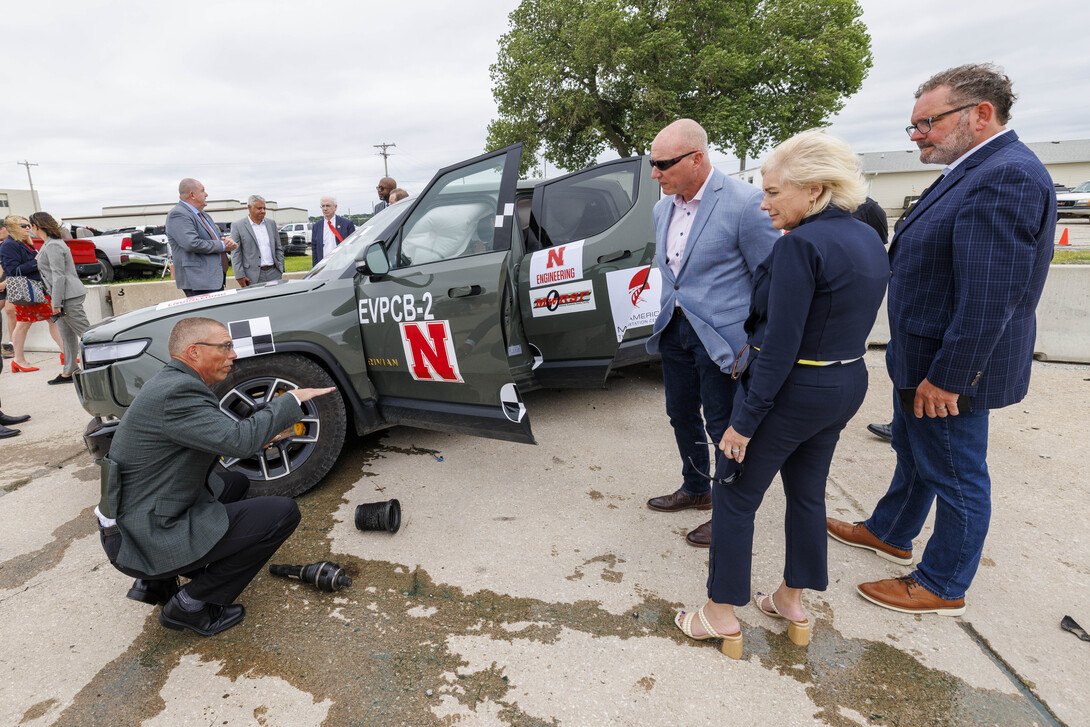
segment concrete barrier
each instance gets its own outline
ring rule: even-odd
[[[1038,334],[1035,349],[1037,358],[1042,360],[1077,363],[1090,363],[1090,265],[1052,265],[1037,311]],[[104,318],[183,297],[172,280],[148,282],[129,282],[105,286],[89,286],[85,307],[92,324]],[[37,324],[30,329],[25,348],[31,351],[58,351],[45,325]],[[868,339],[868,345],[886,345],[889,340],[888,316],[884,300]],[[307,273],[288,273],[285,278],[300,279]],[[232,277],[228,282],[227,288],[238,288]]]

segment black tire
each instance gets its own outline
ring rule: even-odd
[[[222,460],[222,464],[229,469],[243,473],[251,480],[250,497],[273,495],[293,497],[313,488],[333,467],[343,447],[347,424],[346,409],[340,392],[336,391],[303,403],[304,417],[295,427],[302,431],[285,438],[250,458],[240,460],[232,458]],[[233,417],[241,419],[249,416],[257,405],[294,388],[323,388],[335,385],[332,379],[318,364],[298,354],[272,354],[253,358],[237,359],[228,377],[213,388],[220,401],[220,408]]]
[[[88,278],[89,283],[107,283],[112,282],[115,278],[115,271],[113,267],[105,256],[101,254],[96,254],[96,259],[100,265],[100,271],[96,274]]]

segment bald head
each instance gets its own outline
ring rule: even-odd
[[[651,146],[651,158],[653,162],[671,162],[667,169],[653,168],[652,177],[659,181],[664,194],[679,194],[687,201],[692,199],[708,177],[712,169],[708,154],[708,141],[706,132],[698,123],[690,119],[680,119],[665,127],[655,138]]]
[[[184,178],[179,184],[179,198],[199,210],[203,210],[206,206],[207,194],[203,184],[197,180],[192,178]]]

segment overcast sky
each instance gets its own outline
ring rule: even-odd
[[[128,0],[41,0],[6,4],[2,17],[6,109],[0,123],[0,188],[27,189],[27,170],[17,163],[27,159],[44,209],[60,217],[97,214],[106,205],[160,203],[175,200],[178,180],[191,175],[204,182],[211,199],[244,199],[252,193],[317,214],[320,195],[336,194],[341,213],[370,211],[384,164],[374,144],[392,143],[388,172],[413,194],[419,193],[438,168],[481,153],[494,108],[488,69],[517,0],[370,2],[300,2],[224,0],[214,3],[171,4]],[[946,0],[861,0],[872,41],[874,65],[862,88],[833,122],[833,131],[861,152],[912,148],[904,131],[917,85],[933,72],[969,61],[990,61],[1004,66],[1020,96],[1010,124],[1026,142],[1090,138],[1090,94],[1088,88],[1090,8],[1067,2],[1060,13],[1028,2],[957,3]],[[713,161],[732,172],[738,164],[728,154],[713,154]]]

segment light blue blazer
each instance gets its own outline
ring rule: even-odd
[[[736,356],[746,342],[744,323],[749,313],[755,271],[768,255],[782,234],[773,227],[767,214],[759,209],[763,192],[754,186],[727,176],[719,170],[714,170],[699,206],[681,262],[679,273],[676,277],[667,264],[666,235],[674,205],[674,194],[659,201],[654,208],[653,217],[656,233],[656,263],[662,277],[661,308],[647,345],[648,352],[657,354],[659,338],[674,314],[675,306],[679,304],[709,355],[724,372],[729,372]]]

